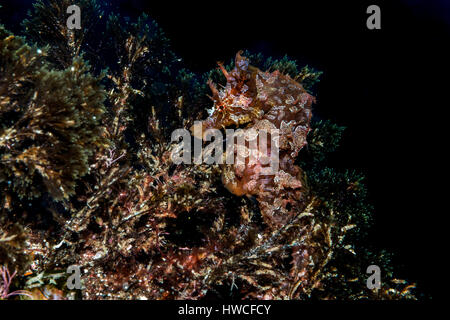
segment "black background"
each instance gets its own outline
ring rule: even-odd
[[[436,123],[446,105],[435,98],[444,89],[438,76],[445,73],[443,63],[449,56],[444,46],[450,39],[450,1],[315,1],[210,1],[206,2],[188,1],[179,2],[168,1],[119,0],[110,2],[124,15],[133,19],[144,11],[156,20],[171,40],[174,50],[193,71],[206,71],[216,66],[218,60],[229,61],[241,48],[278,57],[285,54],[297,60],[300,65],[306,64],[324,72],[316,91],[317,101],[314,111],[316,117],[331,120],[347,127],[341,149],[330,157],[330,166],[344,168],[358,168],[366,173],[371,200],[375,206],[376,224],[371,236],[375,243],[395,253],[394,263],[398,268],[397,277],[416,281],[427,296],[433,295],[433,275],[445,277],[436,273],[444,261],[432,253],[438,244],[434,238],[435,228],[444,214],[433,207],[440,200],[435,192],[437,187],[432,180],[436,161],[434,141],[438,135]],[[13,31],[20,31],[19,24],[33,1],[2,1],[4,8],[0,9],[0,21]],[[366,25],[366,9],[372,3],[381,7],[382,30],[367,30]]]

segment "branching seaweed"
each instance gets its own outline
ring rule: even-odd
[[[61,270],[75,264],[83,269],[81,299],[208,299],[212,298],[259,299],[414,299],[413,284],[395,278],[388,254],[366,244],[374,210],[369,202],[363,175],[354,170],[338,170],[326,166],[327,155],[338,148],[344,128],[329,121],[318,121],[310,117],[314,111],[312,95],[321,73],[306,66],[302,67],[286,56],[278,59],[245,52],[229,63],[200,76],[185,68],[157,23],[145,14],[134,23],[114,14],[105,15],[99,1],[38,0],[23,25],[28,42],[0,27],[0,185],[2,210],[0,214],[0,264],[30,278],[16,277],[18,287],[31,290],[31,299],[66,299],[70,295],[61,285]],[[285,160],[283,174],[272,180],[254,183],[233,166],[173,164],[170,155],[174,147],[169,136],[174,129],[191,127],[194,121],[207,118],[207,109],[213,111],[203,124],[207,127],[256,127],[271,123],[282,132],[281,158]],[[260,117],[243,112],[237,117],[225,110],[238,95],[253,98],[243,85],[270,97],[265,102],[249,104]],[[84,27],[80,30],[66,30],[66,7],[75,3],[82,8]],[[374,262],[384,269],[381,289],[367,289],[365,269]],[[3,267],[0,297],[7,298],[24,291],[9,292],[12,277]],[[281,97],[292,105],[292,111],[273,108],[275,101]],[[270,194],[262,192],[261,185],[273,188]],[[283,117],[292,117],[290,127]],[[276,89],[280,97],[269,94]]]

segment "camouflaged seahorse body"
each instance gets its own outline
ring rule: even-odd
[[[261,175],[261,169],[267,166],[260,163],[240,165],[225,165],[222,180],[229,191],[237,195],[255,196],[258,200],[263,217],[268,226],[275,228],[286,223],[295,212],[292,208],[298,208],[302,206],[305,191],[301,169],[293,163],[299,152],[306,143],[306,137],[310,129],[311,109],[314,98],[306,92],[302,85],[288,76],[282,74],[278,71],[270,72],[264,72],[250,65],[247,60],[238,53],[236,57],[235,67],[229,74],[220,63],[219,65],[227,80],[227,85],[220,90],[211,82],[209,82],[213,95],[214,107],[210,116],[202,122],[203,130],[212,128],[221,129],[227,127],[264,130],[279,129],[279,171],[274,175]],[[267,150],[270,150],[271,139],[269,137]]]

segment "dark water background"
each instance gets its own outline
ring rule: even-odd
[[[437,95],[444,90],[439,74],[444,74],[444,62],[449,56],[445,45],[450,39],[450,1],[332,1],[220,1],[216,2],[120,0],[108,2],[123,15],[133,19],[144,11],[158,22],[172,42],[174,50],[192,70],[202,72],[213,68],[218,60],[229,61],[241,48],[277,57],[287,55],[324,72],[316,91],[318,102],[314,110],[315,116],[347,126],[342,146],[329,160],[330,167],[358,168],[366,172],[371,200],[375,206],[376,224],[371,236],[373,241],[395,253],[395,262],[398,277],[417,281],[423,290],[433,295],[433,284],[446,276],[437,272],[445,263],[442,259],[446,254],[434,254],[437,244],[434,228],[446,213],[438,211],[432,207],[438,200],[433,167],[438,160],[434,152],[437,126],[436,121],[448,105],[436,100]],[[33,1],[0,1],[0,21],[13,31],[20,33],[19,25]],[[368,30],[366,26],[366,7],[371,4],[380,5],[382,15],[382,30]]]

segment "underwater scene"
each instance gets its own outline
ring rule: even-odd
[[[376,73],[378,63],[361,55],[362,49],[353,52],[365,63],[333,69],[323,57],[343,54],[339,45],[328,51],[316,45],[321,39],[304,27],[303,19],[310,23],[318,12],[303,13],[286,26],[281,16],[275,18],[281,29],[250,27],[249,21],[270,25],[268,10],[231,4],[215,17],[216,8],[192,13],[179,7],[173,16],[147,1],[56,0],[0,1],[0,300],[378,300],[418,300],[431,298],[426,279],[409,267],[413,254],[379,239],[395,232],[403,240],[409,227],[400,228],[402,218],[416,221],[412,209],[420,204],[409,204],[410,213],[396,213],[379,199],[381,193],[391,197],[395,179],[389,182],[357,160],[372,153],[370,144],[386,139],[389,126],[394,126],[377,104],[384,99],[374,94],[372,111],[382,123],[368,124],[372,116],[363,115],[366,101],[361,98],[382,76]],[[389,24],[375,2],[354,6],[359,15],[342,29],[355,22],[360,28],[354,32],[379,43]],[[375,72],[373,83],[365,81],[364,72]],[[338,33],[334,19],[328,32],[333,36]],[[368,138],[361,134],[367,125],[373,135]],[[185,38],[183,20],[193,39]],[[359,105],[356,114],[344,105]],[[201,24],[205,34],[191,32]],[[303,27],[299,30],[290,28],[297,23]]]

